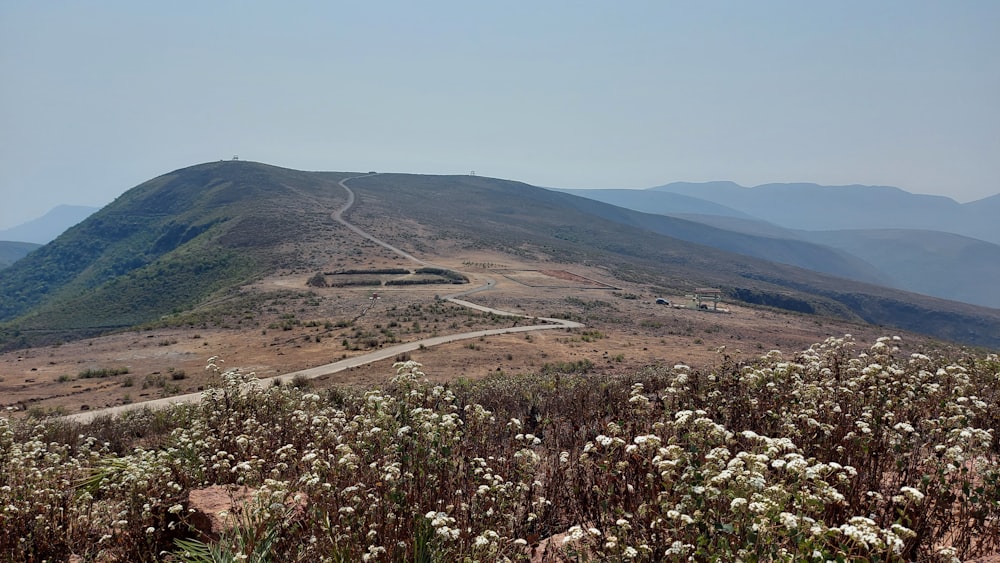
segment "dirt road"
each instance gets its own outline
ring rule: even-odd
[[[288,381],[294,378],[314,379],[371,363],[393,358],[403,353],[457,341],[497,335],[545,330],[579,328],[585,326],[577,322],[561,319],[528,316],[479,305],[459,298],[491,289],[496,285],[495,280],[487,278],[482,286],[443,297],[447,301],[482,312],[505,316],[522,318],[541,322],[533,325],[474,331],[434,337],[384,348],[367,354],[330,363],[307,369],[258,380],[261,386],[271,385],[275,380]],[[201,400],[202,392],[188,394],[88,411],[65,416],[64,419],[82,423],[86,423],[103,416],[114,416],[128,411],[147,408],[152,409],[163,408],[172,404],[193,403]],[[360,236],[424,267],[437,267],[383,241],[344,219],[342,215],[353,206],[356,200],[354,192],[347,186],[346,182],[366,175],[347,178],[338,183],[348,192],[348,201],[343,207],[332,214],[332,218]]]

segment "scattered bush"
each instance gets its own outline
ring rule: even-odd
[[[304,390],[312,388],[313,384],[312,380],[307,377],[300,374],[293,377],[290,383],[292,387]]]
[[[318,272],[307,280],[307,285],[311,287],[318,287],[320,288],[327,287],[327,283],[326,278],[323,272]]]
[[[580,333],[580,337],[582,341],[587,342],[593,342],[605,338],[606,336],[605,334],[599,331],[595,330],[585,330]]]
[[[117,368],[101,368],[97,369],[93,368],[89,368],[82,371],[78,374],[79,379],[102,378],[111,377],[129,373],[129,368],[125,367],[119,367]]]
[[[141,386],[143,390],[153,387],[164,388],[167,384],[166,378],[158,372],[147,375],[143,378],[143,382]]]

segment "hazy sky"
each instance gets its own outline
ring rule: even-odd
[[[443,174],[475,172],[550,187],[648,187],[675,181],[733,180],[744,185],[794,181],[896,185],[913,192],[943,194],[963,202],[1000,193],[1000,1],[985,1],[687,2],[530,1],[518,2],[382,2],[120,1],[0,0],[0,230],[36,217],[59,203],[101,205],[141,182],[180,167],[232,156],[306,170],[392,171]]]

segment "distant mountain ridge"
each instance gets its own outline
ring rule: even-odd
[[[99,208],[86,206],[66,205],[58,205],[42,216],[11,228],[0,231],[0,240],[27,242],[39,244],[45,244],[53,240],[69,228],[77,224],[96,212]]]
[[[565,191],[615,205],[686,219],[728,232],[728,237],[714,237],[695,241],[726,249],[852,279],[1000,309],[1000,286],[997,282],[1000,246],[987,240],[991,235],[1000,238],[1000,195],[962,205],[948,198],[910,194],[898,188],[858,186],[825,187],[812,184],[771,184],[748,189],[731,182],[703,183],[676,183],[647,190],[569,190]],[[892,225],[913,225],[922,219],[955,231],[985,233],[984,239],[928,227],[896,227]],[[796,246],[793,242],[819,244],[820,252],[814,247]],[[739,240],[762,241],[754,245],[732,244]],[[865,228],[852,228],[848,225],[871,225]],[[692,194],[699,194],[709,199],[702,200]]]
[[[557,188],[558,191],[601,201],[625,208],[643,211],[647,213],[676,215],[687,214],[697,214],[734,217],[746,219],[757,219],[739,210],[704,199],[684,194],[661,191],[622,189],[577,189]]]
[[[952,299],[996,308],[1000,308],[1000,246],[973,238],[935,231],[890,229],[801,232],[802,238],[842,250],[879,266],[880,270],[891,278],[886,285],[929,295],[947,296]]]
[[[943,196],[914,194],[896,187],[852,185],[842,186],[825,186],[809,183],[773,183],[747,188],[731,182],[690,183],[677,182],[648,189],[652,191],[682,195],[729,207],[756,218],[785,228],[805,230],[898,229],[932,230],[952,233],[1000,244],[1000,194],[964,204]]]
[[[39,339],[75,338],[138,325],[233,295],[249,282],[281,272],[302,275],[323,267],[323,250],[354,238],[330,217],[348,198],[337,181],[356,174],[344,172],[304,172],[245,161],[205,163],[171,172],[139,185],[55,239],[0,272],[0,346],[25,346]],[[853,281],[684,240],[675,235],[716,239],[720,245],[746,245],[745,251],[825,252],[823,260],[856,267],[832,250],[807,241],[777,242],[747,237],[686,220],[635,211],[513,181],[474,176],[376,174],[357,177],[349,183],[359,202],[349,213],[350,221],[407,251],[432,254],[440,244],[454,251],[488,249],[538,263],[599,265],[616,279],[673,293],[706,286],[719,287],[729,299],[799,312],[897,327],[965,343],[1000,347],[1000,312]]]
[[[597,215],[619,222],[635,226],[664,235],[742,255],[799,267],[822,273],[878,284],[885,281],[876,268],[856,257],[830,247],[793,237],[778,238],[747,233],[739,233],[674,216],[672,220],[660,219],[664,214],[652,210],[665,209],[664,205],[671,205],[673,201],[665,202],[660,199],[660,194],[639,192],[635,194],[623,194],[627,199],[639,195],[629,202],[637,206],[624,205],[615,197],[613,207],[587,205],[589,198],[576,200],[572,204]],[[725,213],[724,217],[738,222],[748,215],[721,206],[714,206],[715,210]],[[620,208],[642,211],[642,215],[621,213]],[[710,210],[714,207],[685,205],[681,208]]]
[[[33,250],[42,245],[34,243],[13,241],[0,241],[0,269],[4,269],[25,256]]]

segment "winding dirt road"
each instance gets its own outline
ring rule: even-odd
[[[481,286],[443,297],[443,299],[458,305],[486,313],[535,320],[541,324],[475,331],[432,337],[396,345],[359,356],[306,369],[259,380],[259,386],[266,387],[277,381],[289,381],[293,378],[313,379],[371,363],[395,357],[402,353],[462,340],[505,334],[543,330],[581,328],[584,324],[562,319],[528,316],[475,304],[459,298],[490,289],[496,286],[496,281],[486,277],[486,283]],[[174,404],[199,402],[203,392],[198,392],[67,415],[63,419],[81,423],[87,423],[99,417],[116,415],[138,409],[158,409]],[[348,199],[343,207],[332,213],[332,219],[364,238],[424,267],[441,267],[416,257],[376,237],[344,219],[342,215],[354,206],[356,199],[355,194],[345,183],[351,180],[372,175],[368,174],[343,179],[338,183],[348,193]]]

